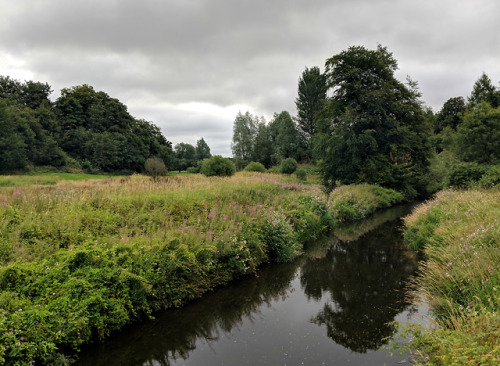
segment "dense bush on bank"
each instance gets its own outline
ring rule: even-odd
[[[208,178],[200,176],[163,178],[154,183],[140,176],[93,181],[60,183],[54,186],[4,187],[0,190],[0,341],[0,358],[7,364],[21,364],[33,361],[43,364],[53,363],[65,353],[71,354],[83,343],[104,338],[127,323],[151,314],[157,310],[181,305],[220,285],[240,276],[254,273],[260,264],[270,261],[290,261],[301,253],[302,244],[341,220],[336,209],[339,198],[335,190],[330,199],[318,186],[283,181],[278,175],[240,173],[231,178]],[[397,193],[373,188],[374,192],[391,197]],[[362,217],[375,207],[371,208],[353,216]],[[389,204],[385,196],[381,206]],[[341,189],[347,195],[348,187]]]
[[[433,330],[422,330],[419,326],[413,329],[415,340],[414,345],[422,354],[423,360],[432,365],[467,365],[471,364],[496,365],[500,364],[500,295],[500,189],[485,190],[476,189],[465,191],[440,191],[434,200],[420,206],[405,220],[407,228],[404,238],[418,250],[423,250],[427,258],[422,268],[418,283],[419,292],[428,301],[439,327]]]

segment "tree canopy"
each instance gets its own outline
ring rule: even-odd
[[[337,181],[344,184],[359,182],[373,183],[401,190],[411,189],[414,179],[425,171],[428,164],[429,149],[426,140],[430,128],[426,124],[415,83],[409,81],[408,86],[395,79],[394,73],[397,68],[397,62],[385,47],[380,46],[375,50],[369,50],[363,47],[355,46],[326,60],[326,80],[332,95],[319,117],[319,128],[323,136],[320,140],[322,148],[317,152],[322,161],[324,183],[329,187],[334,187]]]
[[[48,99],[52,88],[46,83],[29,81],[23,82],[0,76],[0,122],[3,127],[0,139],[0,171],[10,171],[18,169],[24,169],[27,165],[81,168],[104,171],[141,171],[147,158],[154,156],[162,159],[165,164],[170,165],[173,159],[171,145],[162,134],[159,128],[150,122],[136,119],[129,114],[126,106],[116,99],[101,91],[97,92],[87,84],[62,89],[60,97],[53,103]]]

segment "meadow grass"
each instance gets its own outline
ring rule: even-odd
[[[154,183],[147,177],[138,175],[81,181],[61,181],[49,186],[40,185],[0,187],[0,342],[0,358],[7,364],[52,363],[64,353],[71,354],[83,343],[104,338],[126,324],[165,308],[180,306],[214,288],[241,276],[254,274],[261,263],[290,261],[302,253],[302,244],[334,226],[334,222],[342,220],[337,213],[338,192],[328,197],[319,185],[307,184],[280,175],[244,172],[229,178],[209,178],[199,175],[164,177]],[[381,207],[388,205],[387,198],[396,195],[395,191],[386,191],[374,186],[373,190],[386,198],[379,201]],[[354,217],[362,217],[376,208],[371,206]],[[352,186],[358,198],[364,198],[357,186]],[[363,200],[375,204],[372,197]],[[341,188],[345,196],[349,189]]]
[[[16,187],[32,185],[54,185],[59,182],[64,180],[79,181],[94,179],[102,179],[109,178],[109,175],[98,175],[79,173],[50,172],[48,173],[39,173],[20,175],[0,175],[0,187]]]
[[[414,329],[415,340],[414,345],[421,354],[423,360],[432,365],[467,365],[471,364],[496,365],[500,363],[500,222],[500,189],[473,189],[465,191],[456,191],[448,190],[439,192],[433,200],[418,207],[405,219],[406,227],[405,238],[415,249],[423,251],[427,258],[421,267],[421,273],[416,282],[416,296],[422,295],[430,305],[438,327],[433,330]]]

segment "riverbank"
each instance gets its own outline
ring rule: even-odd
[[[433,200],[416,208],[412,214],[405,219],[406,228],[405,238],[416,250],[422,250],[427,258],[421,269],[421,275],[418,279],[419,294],[423,296],[430,305],[437,324],[437,329],[423,329],[415,326],[412,331],[415,338],[412,345],[421,357],[421,362],[431,365],[499,365],[500,359],[500,189],[473,189],[466,191],[454,191],[450,190],[439,192]]]
[[[51,186],[4,187],[0,189],[0,318],[0,357],[7,364],[27,364],[33,361],[43,364],[64,363],[83,343],[104,338],[128,323],[151,315],[154,311],[179,306],[239,277],[255,273],[262,262],[289,262],[302,252],[302,244],[341,221],[365,217],[378,208],[387,207],[404,200],[399,193],[374,186],[360,185],[341,187],[327,196],[318,185],[293,182],[278,175],[241,173],[231,178],[169,177],[155,184],[141,176],[75,182],[61,182]]]

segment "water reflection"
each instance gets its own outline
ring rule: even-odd
[[[312,320],[316,324],[326,326],[328,336],[337,343],[355,352],[364,352],[378,349],[383,343],[383,338],[390,336],[394,330],[388,323],[394,320],[395,316],[409,306],[405,301],[405,283],[418,267],[416,257],[399,241],[400,233],[391,221],[378,226],[377,231],[371,231],[352,242],[339,241],[333,245],[323,258],[310,258],[302,265],[301,283],[307,296],[316,300],[323,298],[326,292],[329,296],[329,300]]]
[[[155,320],[150,320],[128,327],[102,344],[90,346],[81,353],[79,365],[169,365],[272,364],[342,364],[354,361],[358,364],[384,364],[386,355],[375,351],[393,331],[389,323],[409,305],[404,302],[404,283],[417,267],[417,259],[402,243],[398,229],[399,221],[391,221],[393,215],[400,216],[405,213],[396,208],[395,213],[376,216],[360,227],[361,235],[351,228],[346,231],[339,231],[344,240],[350,232],[347,242],[334,237],[312,244],[301,259],[291,264],[273,265],[262,269],[257,276],[220,289],[183,308],[157,314]]]

